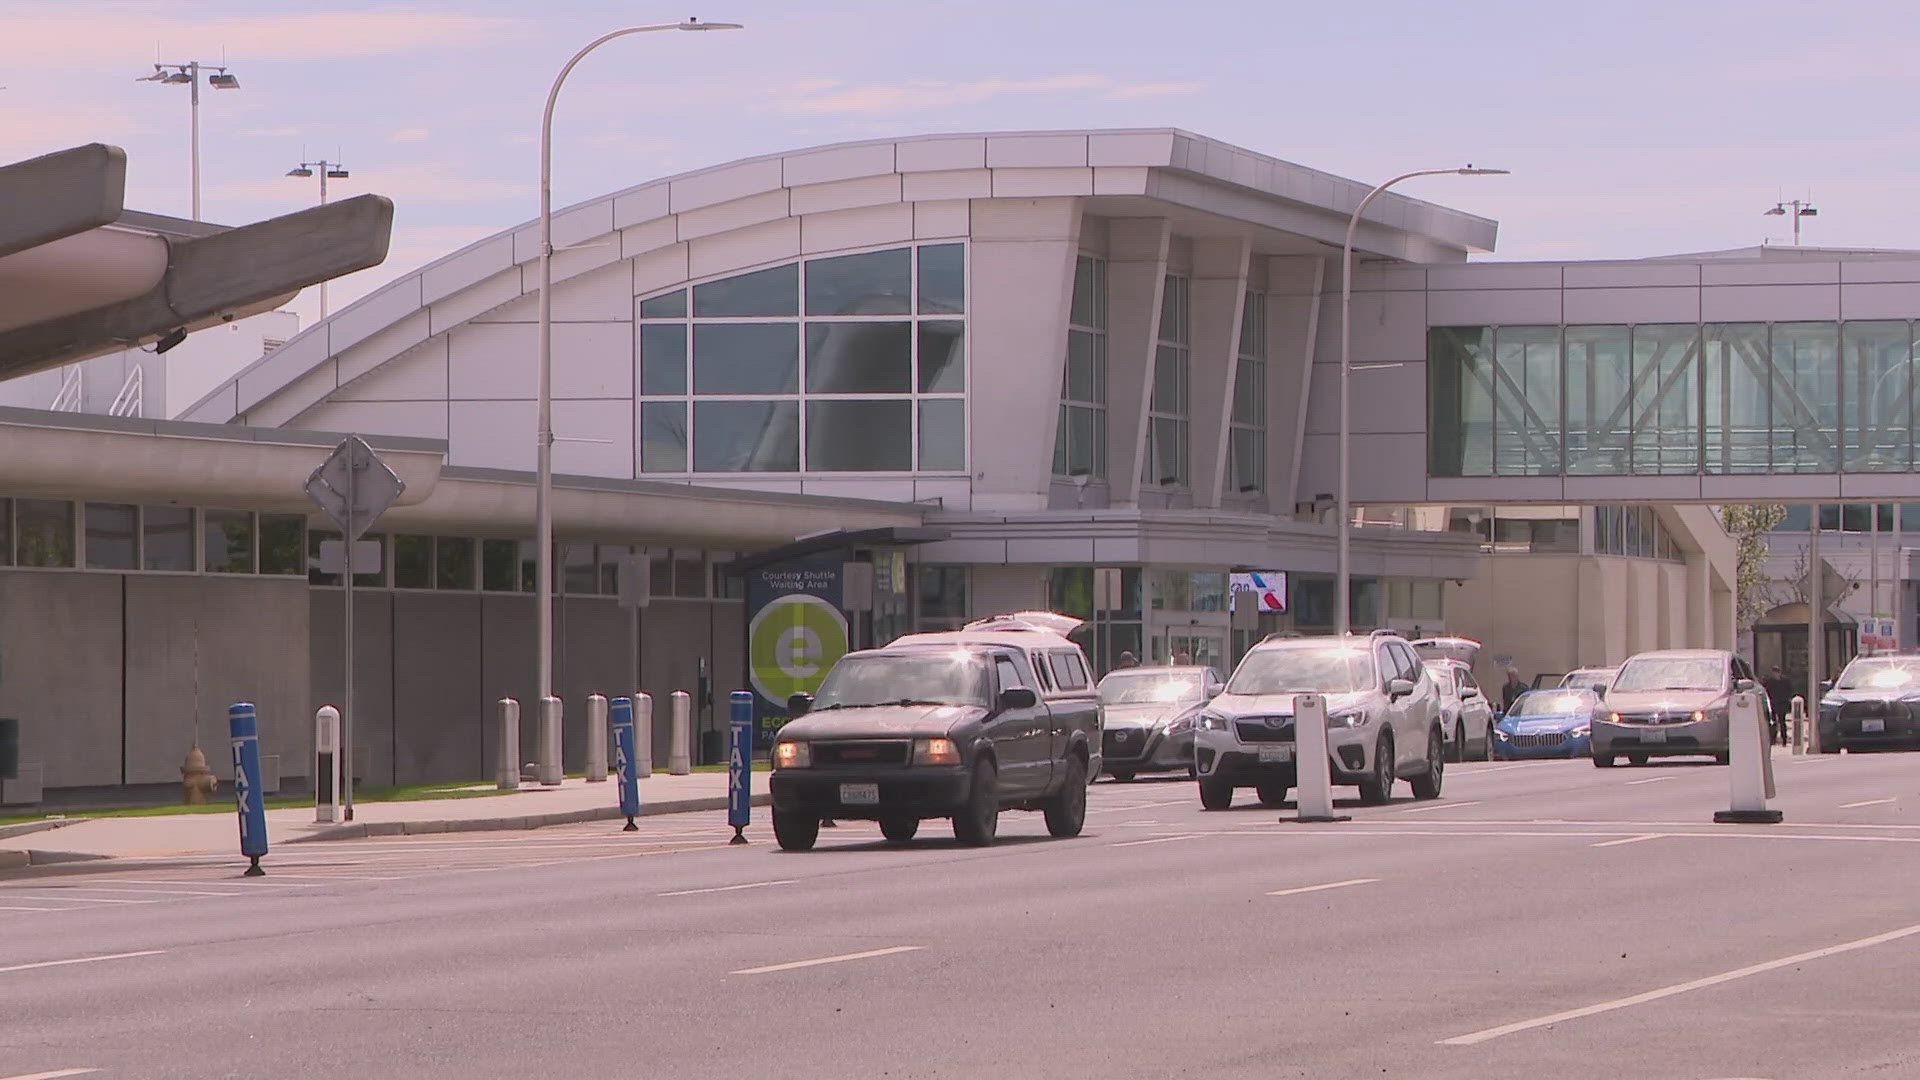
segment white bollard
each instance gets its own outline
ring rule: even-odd
[[[1771,743],[1764,716],[1754,691],[1734,693],[1729,711],[1730,809],[1714,814],[1714,821],[1721,823],[1779,823],[1783,818],[1782,812],[1767,808],[1767,800],[1775,795],[1771,763]]]
[[[605,782],[608,776],[609,699],[603,695],[593,694],[588,697],[586,704],[587,743],[584,770],[586,782]]]
[[[315,755],[313,779],[316,800],[315,823],[334,823],[340,821],[341,763],[339,758],[340,712],[332,706],[324,706],[316,711],[314,739]]]
[[[633,695],[636,751],[636,759],[634,766],[636,778],[648,778],[652,775],[653,752],[653,703],[649,694],[643,692]]]
[[[496,786],[500,790],[517,790],[520,785],[521,774],[520,751],[520,707],[518,701],[511,697],[504,697],[497,702]]]
[[[690,750],[691,728],[691,697],[686,691],[674,691],[671,695],[670,744],[668,770],[671,775],[687,775],[691,772]]]
[[[538,779],[542,786],[557,786],[561,784],[564,776],[562,764],[562,703],[559,698],[549,696],[540,701]]]
[[[1303,822],[1329,822],[1350,820],[1349,816],[1335,815],[1333,807],[1326,733],[1326,705],[1324,696],[1317,694],[1302,694],[1295,697],[1295,710],[1296,820]]]
[[[1808,716],[1804,697],[1797,695],[1791,699],[1788,718],[1791,731],[1792,755],[1804,755],[1811,750],[1807,727]]]

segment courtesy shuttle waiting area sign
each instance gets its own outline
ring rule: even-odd
[[[785,719],[788,699],[796,693],[814,694],[830,669],[850,648],[848,621],[839,604],[842,588],[842,563],[838,553],[829,556],[795,560],[751,570],[747,575],[747,661],[749,681],[759,700],[754,711],[760,725],[755,741],[763,743],[771,740],[771,727]]]

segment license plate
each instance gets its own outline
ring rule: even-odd
[[[1663,744],[1667,742],[1667,732],[1651,730],[1640,733],[1639,741],[1644,744]]]
[[[877,805],[879,801],[879,789],[877,783],[846,783],[840,785],[840,802],[845,805]]]
[[[1261,746],[1258,750],[1258,760],[1263,763],[1284,763],[1293,761],[1294,747],[1282,745],[1271,746]]]
[[[1860,723],[1860,729],[1862,733],[1884,733],[1885,729],[1885,721],[1882,719],[1863,719]]]

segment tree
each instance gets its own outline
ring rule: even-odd
[[[1766,503],[1722,506],[1720,510],[1723,525],[1736,544],[1736,589],[1735,612],[1737,633],[1745,634],[1772,604],[1772,582],[1765,573],[1765,562],[1769,555],[1768,536],[1786,517],[1785,505]]]

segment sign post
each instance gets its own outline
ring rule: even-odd
[[[264,876],[259,860],[269,852],[260,775],[260,762],[256,709],[252,703],[235,703],[228,708],[234,770],[233,784],[238,811],[241,853],[251,860],[245,876]]]
[[[751,805],[751,772],[754,700],[753,691],[734,691],[731,696],[731,748],[729,764],[729,794],[728,823],[736,830],[731,844],[747,844],[743,829],[750,823]]]
[[[1294,709],[1296,785],[1296,820],[1300,822],[1334,822],[1350,820],[1348,816],[1334,814],[1326,736],[1326,698],[1317,694],[1296,695]]]
[[[343,587],[344,709],[341,725],[340,752],[343,778],[342,803],[345,821],[353,821],[355,693],[354,605],[354,576],[363,569],[356,554],[357,541],[373,523],[405,490],[405,484],[362,439],[349,435],[310,476],[304,488],[309,496],[340,528],[344,536],[345,564],[342,568]]]
[[[1767,807],[1767,800],[1776,795],[1771,762],[1771,743],[1757,695],[1752,690],[1733,694],[1729,713],[1730,805],[1728,810],[1715,812],[1713,819],[1716,823],[1780,823],[1783,819],[1782,811]]]
[[[340,763],[339,752],[340,712],[330,704],[316,711],[314,740],[315,750],[314,781],[316,800],[315,823],[334,823],[340,820]]]
[[[640,814],[640,807],[636,768],[636,737],[633,699],[621,695],[613,699],[610,705],[611,719],[615,743],[615,778],[617,782],[620,813],[628,819],[623,831],[637,831],[636,817]]]

